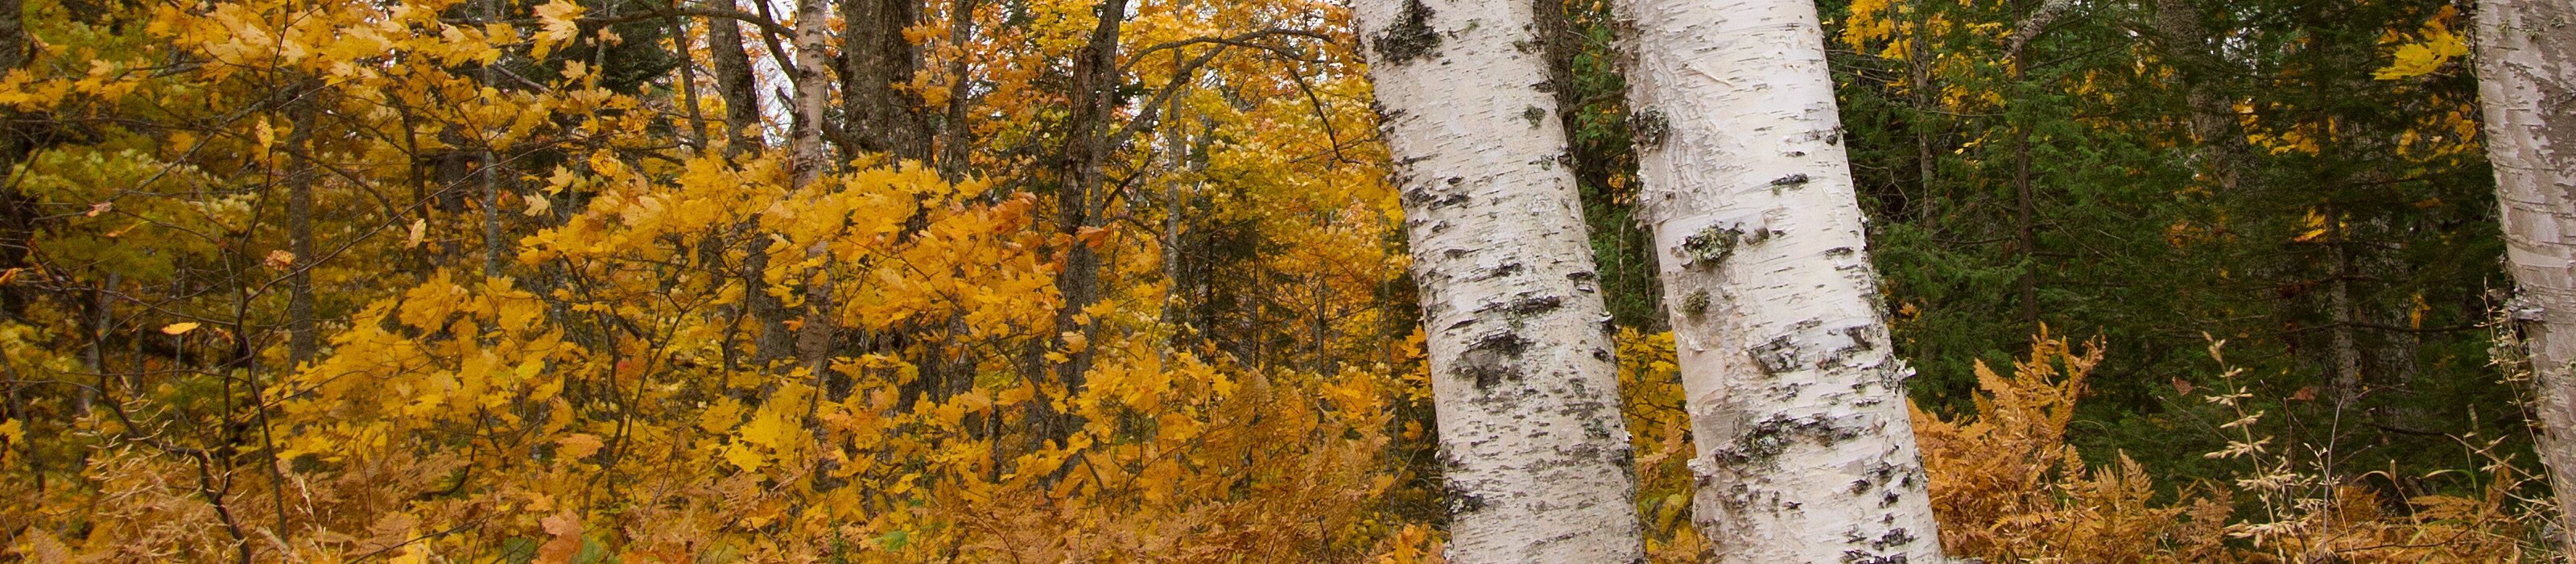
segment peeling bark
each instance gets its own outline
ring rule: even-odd
[[[2513,315],[2526,343],[2535,383],[2536,403],[2529,408],[2540,423],[2537,452],[2550,470],[2554,492],[2561,506],[2561,532],[2576,530],[2576,519],[2564,507],[2576,501],[2576,238],[2576,163],[2576,0],[2480,0],[2477,8],[2476,53],[2487,145],[2495,173],[2508,263],[2520,292]],[[2576,553],[2576,534],[2562,534],[2559,539],[2563,551]]]
[[[795,94],[792,107],[794,115],[789,142],[791,186],[799,190],[809,188],[831,164],[824,142],[825,109],[829,103],[829,84],[825,81],[828,65],[826,0],[799,0],[796,7],[796,22],[791,76]],[[832,282],[828,271],[817,270],[804,274],[804,319],[797,329],[795,346],[799,366],[806,367],[819,383],[825,370],[834,344],[836,329],[832,317]],[[809,257],[822,254],[825,250],[821,241],[805,250]]]
[[[1635,479],[1617,392],[1607,321],[1572,173],[1563,163],[1567,149],[1561,121],[1551,119],[1557,102],[1537,86],[1548,79],[1531,0],[1365,0],[1355,5],[1382,111],[1382,129],[1394,156],[1423,311],[1440,443],[1451,493],[1451,562],[1641,562],[1642,546],[1633,505]]]
[[[1672,320],[1698,452],[1691,465],[1699,481],[1693,516],[1719,562],[1939,562],[1941,558],[1924,476],[1904,403],[1903,382],[1912,372],[1893,356],[1848,164],[1815,7],[1801,0],[1624,0],[1618,6],[1633,23],[1630,105],[1665,117],[1660,143],[1641,143],[1641,208],[1657,240],[1668,301],[1683,304]]]

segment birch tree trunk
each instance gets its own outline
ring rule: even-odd
[[[1641,162],[1641,208],[1656,241],[1697,448],[1694,518],[1721,562],[1939,562],[1938,538],[1904,400],[1903,382],[1912,372],[1892,354],[1841,133],[1815,7],[1805,0],[1622,0],[1623,14],[1634,21],[1629,81]]]
[[[1384,135],[1393,152],[1420,293],[1445,475],[1452,492],[1451,562],[1640,562],[1642,547],[1633,505],[1634,479],[1601,296],[1571,173],[1563,164],[1567,149],[1553,99],[1538,87],[1548,80],[1529,0],[1362,0],[1356,7],[1383,116]]]
[[[793,67],[790,73],[794,85],[793,118],[789,140],[791,183],[795,189],[806,189],[832,164],[824,143],[825,109],[830,102],[827,70],[832,59],[827,48],[829,23],[824,0],[799,0],[796,7]],[[801,275],[805,282],[803,322],[797,329],[795,348],[799,365],[808,368],[819,383],[823,377],[836,336],[831,314],[833,286],[828,271],[818,269]],[[809,257],[821,254],[825,246],[819,241],[806,251]]]
[[[2513,313],[2527,345],[2537,399],[2531,409],[2542,425],[2537,452],[2550,471],[2561,514],[2560,549],[2576,554],[2576,520],[2566,506],[2576,502],[2576,418],[2576,312],[2576,218],[2576,0],[2480,0],[2477,11],[2476,54],[2487,144],[2495,173],[2508,264],[2521,292]]]

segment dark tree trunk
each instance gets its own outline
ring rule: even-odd
[[[1064,252],[1064,266],[1055,283],[1063,302],[1055,317],[1056,337],[1049,339],[1048,349],[1068,349],[1066,334],[1091,335],[1097,320],[1086,322],[1078,315],[1100,298],[1099,258],[1080,237],[1086,229],[1099,227],[1098,192],[1103,185],[1103,162],[1110,149],[1104,131],[1114,106],[1119,80],[1116,59],[1127,0],[1104,0],[1094,8],[1100,19],[1085,45],[1076,51],[1068,98],[1068,111],[1058,169],[1057,226],[1068,242]],[[1079,394],[1093,356],[1087,348],[1067,354],[1067,360],[1053,367],[1068,394]],[[1042,407],[1042,436],[1052,439],[1066,437],[1080,424],[1075,418]]]
[[[729,18],[710,18],[708,26],[711,69],[717,81],[719,94],[726,104],[725,123],[731,144],[728,154],[756,153],[764,143],[760,134],[761,114],[758,87],[746,49],[739,23]],[[734,8],[732,0],[717,0],[716,8]]]
[[[885,154],[900,160],[926,162],[932,158],[932,135],[923,102],[916,93],[904,87],[915,77],[920,65],[920,49],[905,37],[904,31],[919,20],[922,0],[842,0],[838,6],[844,20],[842,57],[840,63],[845,128],[856,145],[852,152]]]

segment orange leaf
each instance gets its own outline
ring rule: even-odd
[[[599,451],[603,445],[602,439],[594,435],[586,434],[573,434],[555,440],[560,448],[557,452],[561,459],[574,460],[586,457]]]
[[[555,537],[540,546],[536,562],[551,564],[568,564],[579,552],[583,545],[582,533],[583,527],[579,517],[568,510],[542,519],[540,523],[546,532]]]

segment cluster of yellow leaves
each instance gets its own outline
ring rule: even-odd
[[[2458,18],[2457,7],[2445,5],[2425,23],[2421,31],[2411,38],[2406,38],[2391,30],[2382,43],[2396,43],[2397,47],[2391,54],[2390,63],[2373,74],[2378,80],[2399,80],[2433,74],[2441,70],[2450,62],[2466,55],[2468,50],[2465,39],[2450,29],[2450,23]]]
[[[1691,518],[1690,507],[1697,482],[1687,463],[1695,456],[1684,392],[1680,383],[1673,335],[1669,332],[1649,334],[1626,328],[1616,336],[1620,384],[1637,467],[1640,517],[1647,533],[1646,545],[1651,561],[1681,563],[1703,561],[1707,547]]]
[[[1048,2],[932,17],[978,19],[982,40],[924,48],[973,59],[984,105],[963,129],[989,146],[969,157],[993,182],[866,158],[792,189],[783,156],[687,147],[674,100],[606,88],[599,65],[547,58],[615,38],[572,1],[525,2],[518,17],[479,17],[487,5],[445,0],[350,5],[283,0],[162,4],[114,14],[128,31],[112,31],[39,0],[27,6],[47,58],[0,84],[0,102],[16,109],[185,126],[119,130],[43,152],[15,176],[29,196],[90,210],[39,241],[55,268],[46,281],[124,295],[190,287],[147,310],[117,301],[116,327],[93,333],[79,309],[39,303],[26,315],[54,325],[0,325],[8,365],[60,383],[119,373],[101,396],[50,398],[47,421],[0,420],[7,551],[30,560],[685,562],[856,560],[1436,561],[1439,529],[1385,500],[1429,495],[1399,439],[1423,442],[1420,341],[1374,337],[1403,331],[1395,209],[1366,136],[1366,87],[1350,54],[1318,53],[1293,81],[1262,57],[1220,58],[1174,101],[1171,138],[1187,139],[1197,164],[1171,168],[1145,153],[1115,166],[1154,172],[1108,213],[1129,221],[1067,237],[1041,224],[1051,202],[1020,190],[1024,147],[1049,135],[1048,77],[1094,21],[1087,2]],[[1152,8],[1139,13],[1129,42],[1145,45],[1281,25],[1347,25],[1339,7],[1280,2],[1207,9]],[[1079,243],[1101,252],[1111,295],[1077,315],[1101,328],[1050,351],[1063,249]],[[277,326],[289,272],[309,273],[328,317],[321,356],[290,367]],[[276,190],[288,173],[314,179],[318,253],[284,251]],[[841,344],[821,367],[761,356],[763,333],[827,323]],[[1198,273],[1199,289],[1167,276],[1166,245],[1214,254],[1235,243],[1281,249],[1213,263],[1244,272]],[[98,333],[181,352],[80,355]],[[1076,352],[1096,358],[1080,390],[1048,376]],[[1083,424],[1058,438],[1031,421],[1038,412],[1066,412]],[[1175,81],[1178,68],[1144,57],[1133,71],[1148,85]],[[291,92],[330,125],[301,126],[278,92]],[[1229,316],[1205,321],[1177,312],[1184,292]],[[764,328],[758,308],[819,311]],[[925,90],[960,81],[935,68],[915,80]],[[247,351],[248,365],[217,365],[229,351]]]

